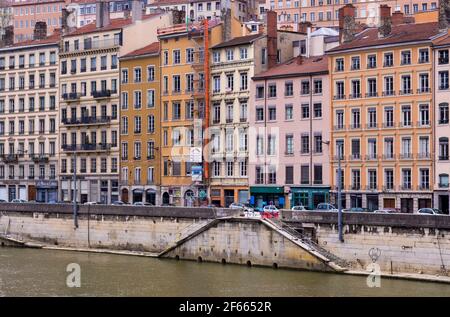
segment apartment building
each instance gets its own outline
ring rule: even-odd
[[[300,205],[313,209],[321,202],[328,202],[330,186],[329,175],[329,150],[326,144],[329,139],[329,127],[330,107],[327,57],[321,56],[306,58],[300,55],[274,68],[253,77],[254,95],[253,104],[255,108],[251,117],[251,126],[255,128],[252,137],[251,156],[256,155],[255,159],[250,166],[251,202],[259,207],[271,202],[278,207],[287,208]]]
[[[341,179],[344,207],[366,207],[372,210],[379,208],[397,208],[404,212],[412,212],[424,207],[432,207],[434,176],[433,154],[435,149],[432,124],[435,120],[435,112],[433,108],[433,54],[431,48],[432,39],[439,36],[438,23],[404,24],[398,19],[392,19],[389,6],[380,6],[380,27],[369,28],[357,34],[351,32],[354,21],[352,17],[354,8],[351,4],[341,8],[341,15],[344,20],[341,45],[329,51],[330,61],[329,65],[332,100],[331,120],[332,124],[331,157],[332,175],[331,182],[336,193],[338,162],[340,158],[344,176]]]
[[[208,131],[204,121],[206,113],[206,103],[209,95],[207,87],[205,69],[209,70],[205,56],[205,35],[207,35],[207,42],[214,46],[222,41],[222,25],[219,19],[209,21],[207,29],[205,24],[208,20],[200,24],[194,23],[187,29],[185,24],[177,24],[171,27],[158,29],[158,35],[161,47],[161,131],[162,136],[161,147],[161,166],[162,170],[161,183],[162,203],[184,206],[207,204],[208,189],[207,164],[202,156],[207,154],[203,148],[203,130]]]
[[[52,34],[56,29],[61,28],[61,16],[62,8],[64,8],[68,0],[27,0],[25,1],[16,1],[12,2],[13,15],[15,38],[15,42],[29,40],[33,39],[34,26],[36,22],[46,22],[48,35]]]
[[[60,188],[62,200],[72,200],[74,185],[72,179],[75,171],[77,175],[77,200],[84,202],[89,201],[109,203],[119,200],[119,155],[120,151],[119,136],[119,114],[121,105],[119,96],[119,57],[137,49],[143,45],[156,41],[156,27],[170,25],[171,19],[170,14],[142,16],[139,1],[134,1],[137,9],[132,19],[110,19],[108,5],[97,3],[97,11],[96,23],[92,23],[64,35],[60,57],[60,88],[61,94],[60,107],[61,115],[60,138],[61,142],[60,169]]]
[[[256,0],[209,0],[156,0],[147,5],[147,13],[155,12],[158,9],[162,9],[167,11],[174,10],[184,11],[191,21],[199,21],[203,19],[209,19],[220,18],[222,15],[222,10],[230,9],[235,17],[240,21],[246,21],[256,19],[258,6],[257,5]]]
[[[59,148],[57,135],[58,131],[58,67],[59,33],[46,38],[45,22],[34,25],[41,31],[35,32],[37,39],[6,47],[0,49],[0,181],[0,199],[8,201],[15,199],[35,200],[41,202],[53,202],[57,200],[57,173]]]
[[[339,9],[343,6],[350,3],[355,6],[355,17],[356,21],[371,26],[377,25],[379,21],[379,11],[378,9],[380,5],[388,5],[392,7],[394,11],[399,11],[407,15],[412,15],[421,12],[425,12],[437,9],[438,4],[438,0],[422,0],[418,1],[402,0],[398,1],[388,0],[367,1],[357,0],[352,1],[348,0],[266,0],[266,4],[269,9],[274,10],[278,13],[278,22],[280,28],[288,27],[297,31],[298,23],[307,21],[313,23],[314,27],[339,27]]]
[[[434,91],[434,110],[435,114],[434,123],[434,144],[435,148],[434,155],[434,207],[439,209],[448,215],[449,211],[449,177],[450,169],[449,146],[450,131],[449,118],[449,79],[450,65],[449,61],[450,35],[447,34],[439,38],[433,43],[434,69],[434,80],[435,84]]]
[[[160,205],[160,145],[160,64],[160,56],[159,43],[155,42],[125,55],[120,58],[121,88],[121,107],[120,111],[121,123],[120,158],[121,180],[121,200],[125,202],[145,202],[154,205]]]

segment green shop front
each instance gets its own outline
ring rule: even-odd
[[[296,206],[303,206],[308,209],[315,209],[319,203],[328,203],[330,199],[329,191],[330,193],[330,187],[291,187],[290,190],[291,203],[291,207]]]
[[[278,208],[285,208],[286,205],[285,200],[285,191],[283,186],[250,186],[250,204],[251,204],[259,208],[265,207],[263,206],[268,205],[274,205]]]

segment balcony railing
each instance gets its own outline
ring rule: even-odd
[[[2,154],[1,157],[2,161],[7,164],[10,163],[17,163],[18,161],[18,155],[16,154]]]
[[[87,152],[85,151],[92,152],[97,152],[108,151],[111,149],[112,145],[111,143],[100,143],[98,144],[70,144],[62,145],[62,149],[67,152]]]
[[[111,96],[112,92],[111,90],[100,90],[98,91],[94,91],[92,92],[92,96],[95,98],[109,98]]]
[[[63,100],[77,100],[81,97],[81,93],[73,92],[71,93],[63,93],[62,96]]]
[[[439,158],[440,161],[445,161],[449,160],[449,156],[447,155],[440,155]]]
[[[387,91],[383,91],[382,93],[382,96],[393,96],[395,95],[395,91],[391,90]]]
[[[108,116],[101,116],[99,117],[90,117],[72,118],[68,118],[62,119],[62,123],[66,125],[70,125],[91,124],[106,124],[110,122],[112,117]]]
[[[77,45],[62,45],[61,49],[63,53],[76,52],[92,49],[98,49],[109,48],[120,45],[120,41],[116,38],[111,38],[113,39],[108,39],[82,42]]]
[[[412,155],[413,157],[412,153],[403,153],[401,154],[400,155],[400,159],[412,159]]]
[[[417,91],[418,94],[423,93],[428,93],[432,90],[428,87],[420,87],[422,88],[418,88]]]
[[[49,160],[49,156],[44,154],[30,154],[30,159],[31,159],[36,163],[47,163]]]
[[[407,95],[412,94],[412,89],[404,89],[399,91],[399,95]]]
[[[365,94],[365,97],[378,97],[378,93],[376,92],[369,92]]]

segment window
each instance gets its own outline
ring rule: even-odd
[[[360,58],[359,56],[355,56],[351,58],[351,69],[354,70],[359,70],[360,68]]]
[[[322,92],[322,80],[314,80],[314,94],[321,94]]]
[[[300,182],[302,184],[309,184],[309,165],[301,165],[300,176],[301,177]]]
[[[301,153],[304,154],[308,154],[310,150],[309,145],[310,147],[309,135],[305,134],[302,134],[301,137]]]
[[[234,57],[234,50],[232,49],[227,49],[226,52],[227,61],[233,61]]]
[[[368,55],[367,64],[367,68],[373,69],[371,68],[376,68],[376,55]]]
[[[310,90],[310,85],[309,81],[302,81],[301,84],[301,94],[304,95],[309,94]]]
[[[290,155],[294,154],[294,138],[292,134],[288,134],[290,135],[286,135],[286,144],[285,153],[286,155]]]
[[[420,106],[419,104],[419,124],[423,126],[424,125],[429,125],[430,123],[429,105],[425,104],[421,104]]]
[[[128,69],[122,69],[121,72],[121,81],[123,84],[128,83]]]
[[[148,90],[147,91],[147,108],[153,108],[155,105],[155,91],[152,89]]]
[[[438,64],[440,65],[444,64],[448,64],[449,62],[449,50],[447,49],[443,50],[439,50],[438,53]]]
[[[376,108],[369,108],[368,111],[368,122],[367,127],[370,128],[377,128],[377,117]]]
[[[137,83],[141,82],[141,68],[139,67],[135,68],[134,69],[134,82]]]
[[[344,59],[342,58],[337,58],[336,61],[336,65],[335,69],[337,72],[344,71]]]
[[[439,160],[449,160],[449,141],[448,137],[440,137],[439,140]]]
[[[293,96],[293,83],[291,82],[285,82],[285,96]]]
[[[276,107],[272,106],[268,108],[269,117],[268,120],[271,121],[275,121],[276,119]]]
[[[314,118],[321,118],[322,116],[322,104],[320,103],[316,103],[313,105],[314,109]]]
[[[410,65],[411,63],[411,51],[402,51],[401,54],[401,65]]]
[[[174,50],[173,53],[173,64],[180,64],[181,62],[181,54],[180,50]]]
[[[384,123],[384,127],[394,127],[394,114],[393,107],[387,107],[384,109],[385,119],[384,117],[385,122]]]
[[[420,49],[419,52],[419,63],[428,63],[429,61],[429,50],[427,49]]]
[[[285,184],[293,184],[294,182],[294,170],[293,166],[286,166],[285,169]]]
[[[268,89],[269,89],[269,93],[268,97],[271,98],[276,98],[277,94],[276,89],[276,84],[269,84]]]
[[[393,53],[385,53],[384,56],[384,67],[389,67],[393,66],[394,61],[393,58]]]
[[[361,175],[360,170],[352,170],[352,190],[360,190],[361,188]]]
[[[336,95],[334,97],[335,100],[340,100],[345,98],[345,94],[344,83],[343,81],[340,81],[336,82]]]
[[[440,90],[444,90],[449,89],[449,72],[447,71],[439,71],[438,74],[438,80],[439,88]]]
[[[377,187],[377,171],[375,170],[368,170],[369,181],[368,185],[369,189],[376,189]]]
[[[240,48],[240,59],[243,60],[248,58],[248,55],[247,48]]]
[[[240,72],[240,90],[243,91],[248,89],[248,76],[246,72],[242,72],[241,74]]]
[[[429,74],[419,74],[419,87],[418,92],[421,93],[425,93],[430,91],[429,84]]]
[[[412,93],[411,76],[412,75],[403,75],[401,78],[401,83],[402,87],[401,94],[410,94]]]
[[[429,189],[430,187],[430,173],[429,169],[420,169],[420,189]]]
[[[155,79],[155,67],[153,66],[148,66],[147,69],[147,81],[149,82],[153,82]]]
[[[447,103],[442,103],[440,104],[439,105],[439,124],[448,124],[449,122],[449,104]]]

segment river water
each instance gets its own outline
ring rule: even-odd
[[[130,256],[49,250],[9,248],[0,247],[0,296],[270,296],[450,296],[450,285],[389,279],[381,279],[381,288],[369,288],[366,283],[366,277],[266,268],[250,267],[228,264],[202,263]],[[66,270],[70,263],[79,263],[81,288],[68,288],[65,282],[69,274]]]

